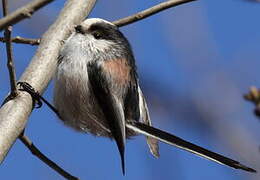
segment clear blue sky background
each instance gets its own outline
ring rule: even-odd
[[[253,85],[260,86],[260,42],[260,4],[252,0],[202,0],[182,5],[168,10],[139,22],[120,28],[131,43],[135,54],[141,85],[147,99],[154,125],[192,142],[235,159],[260,171],[259,133],[260,123],[252,112],[254,106],[244,100],[242,96]],[[138,136],[128,141],[126,148],[126,177],[122,176],[118,151],[114,142],[104,138],[97,138],[90,135],[78,133],[64,126],[47,107],[43,105],[42,109],[35,109],[27,124],[26,133],[41,150],[49,157],[74,175],[84,180],[125,179],[134,180],[157,180],[161,179],[192,180],[208,179],[215,180],[231,180],[260,179],[259,174],[252,174],[219,165],[173,147],[160,143],[161,158],[157,159],[153,158],[149,152],[144,137]],[[0,167],[0,179],[17,180],[63,180],[60,176],[32,155],[21,143],[17,141]],[[117,0],[100,0],[89,17],[100,17],[112,21],[147,8],[163,1]],[[33,38],[39,37],[55,19],[63,5],[64,1],[58,0],[36,13],[32,18],[14,26],[14,35]],[[15,63],[18,77],[22,74],[34,54],[37,47],[14,44]],[[0,44],[0,98],[3,100],[9,90],[9,84],[4,44]],[[52,101],[53,83],[50,84],[43,96]],[[18,1],[13,0],[11,4],[13,10],[29,1],[23,0]]]

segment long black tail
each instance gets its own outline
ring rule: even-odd
[[[131,129],[137,132],[146,136],[151,137],[168,144],[172,145],[190,152],[210,160],[217,162],[217,163],[226,165],[232,167],[236,169],[241,169],[250,172],[255,172],[257,171],[253,169],[239,163],[239,162],[223,156],[191,143],[184,140],[178,137],[158,129],[144,124],[143,123],[131,121],[132,122],[127,122],[127,128]]]

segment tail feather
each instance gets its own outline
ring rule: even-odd
[[[214,152],[210,151],[206,149],[191,143],[171,134],[168,133],[158,129],[139,122],[131,121],[126,124],[127,128],[131,129],[146,136],[147,136],[151,137],[168,144],[172,145],[190,152],[210,160],[217,162],[217,163],[226,165],[232,167],[236,169],[241,169],[250,172],[255,172],[257,171],[253,169],[239,163],[239,162],[223,156]]]
[[[116,140],[116,142],[119,152],[121,160],[121,166],[123,175],[125,175],[125,160],[124,156],[125,148],[124,143],[120,142],[121,141]]]

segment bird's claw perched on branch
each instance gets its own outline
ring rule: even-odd
[[[40,98],[41,97],[40,95],[29,83],[25,82],[19,82],[16,84],[20,86],[21,87],[17,90],[24,91],[25,91],[31,95],[33,102],[33,107],[35,107],[35,103],[37,104],[36,108],[40,108],[42,106],[42,102]]]

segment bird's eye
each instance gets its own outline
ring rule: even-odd
[[[95,39],[101,39],[102,38],[102,34],[100,32],[96,31],[92,33],[94,34],[93,35]]]

